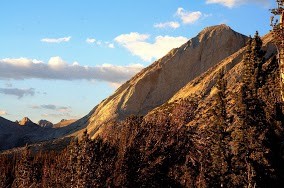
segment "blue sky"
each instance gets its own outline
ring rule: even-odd
[[[138,1],[122,0],[118,1],[112,0],[97,1],[91,0],[50,0],[46,1],[30,0],[1,0],[0,5],[0,45],[0,115],[11,120],[19,120],[26,115],[36,122],[41,119],[46,119],[55,123],[62,119],[80,118],[85,115],[102,100],[112,94],[118,86],[143,68],[151,64],[154,60],[163,56],[171,49],[179,46],[196,35],[205,27],[225,23],[235,30],[246,35],[253,35],[257,29],[262,36],[270,30],[269,23],[270,14],[269,9],[275,6],[274,0],[148,0]]]

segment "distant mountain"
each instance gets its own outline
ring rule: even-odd
[[[31,121],[28,117],[24,117],[20,122],[19,120],[19,125],[24,126],[38,126],[38,125]]]
[[[68,119],[62,119],[61,121],[55,124],[54,124],[53,128],[58,128],[65,127],[75,122],[76,121],[78,120],[74,119],[66,120]]]
[[[16,128],[20,125],[18,123],[10,121],[0,116],[0,126],[1,130],[8,128]]]
[[[55,125],[55,128],[51,127],[47,128],[47,127],[52,125],[45,121],[39,121],[40,125],[33,123],[29,118],[25,117],[19,123],[18,121],[14,122],[8,120],[4,118],[0,117],[0,151],[10,149],[16,147],[20,147],[29,144],[37,143],[45,141],[53,141],[54,139],[63,138],[66,146],[66,139],[63,137],[71,137],[76,136],[78,131],[84,129],[84,126],[77,125],[73,123],[76,120],[69,120],[63,121]],[[57,143],[56,141],[53,143]]]
[[[25,142],[27,141],[20,136],[24,134],[25,134],[26,127],[22,126],[20,126],[17,122],[13,122],[6,119],[2,117],[0,117],[0,150],[12,148],[10,147],[12,147],[24,145],[25,144],[21,144],[22,141]]]
[[[53,123],[49,122],[51,121],[44,120],[40,120],[38,123],[39,126],[45,128],[52,128],[53,127]]]

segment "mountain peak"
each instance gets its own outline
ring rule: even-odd
[[[51,121],[44,120],[40,120],[38,123],[39,126],[45,128],[52,128],[53,127],[53,123],[49,122]]]
[[[222,33],[229,33],[227,34],[233,33],[237,33],[234,31],[228,26],[224,24],[220,24],[222,25],[219,25],[207,27],[200,32],[197,37],[199,40],[199,42],[206,40],[209,38],[212,38],[210,37],[215,36]]]
[[[67,119],[63,119],[59,122],[63,122],[67,121]]]
[[[24,126],[34,125],[34,124],[28,117],[24,117],[19,123],[19,125]]]
[[[201,33],[204,32],[218,31],[225,30],[232,30],[230,27],[225,24],[221,24],[219,25],[211,26],[207,27],[201,31]]]
[[[161,105],[167,101],[178,91],[188,83],[208,70],[216,65],[225,58],[228,57],[246,45],[247,37],[234,31],[225,24],[209,27],[208,27],[203,30],[195,37],[191,39],[180,47],[171,51],[165,56],[158,60],[148,67],[144,69],[123,85],[111,96],[98,105],[83,121],[88,123],[87,129],[94,132],[98,131],[94,134],[99,134],[101,125],[112,120],[122,120],[131,114],[140,115],[145,115],[151,110]]]

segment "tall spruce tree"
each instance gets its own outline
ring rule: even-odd
[[[233,170],[232,179],[235,186],[258,187],[268,186],[264,183],[268,182],[267,178],[269,173],[271,174],[271,166],[267,157],[270,151],[266,145],[268,140],[267,134],[269,129],[269,126],[266,120],[264,109],[264,102],[258,97],[258,91],[262,83],[262,69],[264,52],[261,50],[262,42],[257,32],[255,37],[249,40],[246,52],[244,58],[244,72],[241,89],[241,94],[238,106],[239,110],[238,117],[238,121],[236,122],[231,135],[232,139],[231,143],[233,156],[232,161]]]
[[[209,182],[210,186],[219,187],[224,187],[227,183],[227,177],[229,164],[228,162],[229,158],[228,145],[229,140],[227,131],[228,123],[227,111],[226,91],[227,83],[224,77],[224,68],[218,74],[216,85],[217,92],[215,98],[215,104],[213,107],[212,112],[214,120],[214,124],[210,127],[209,131],[211,136],[211,138],[208,145],[210,146],[210,152],[212,163],[210,170],[209,176],[211,176],[212,181]]]

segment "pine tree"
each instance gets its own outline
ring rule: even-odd
[[[208,131],[211,136],[211,138],[208,144],[210,148],[210,152],[212,163],[209,174],[211,177],[212,181],[209,182],[211,186],[218,187],[222,187],[226,185],[229,163],[228,164],[229,159],[228,144],[229,140],[228,136],[229,136],[227,131],[228,123],[227,111],[226,91],[227,83],[224,77],[224,71],[223,69],[219,72],[216,86],[217,92],[215,98],[215,102],[212,112],[214,120],[214,124],[210,127]]]
[[[107,142],[103,141],[103,139],[99,137],[93,141],[93,151],[95,155],[94,156],[92,165],[92,173],[94,178],[93,185],[95,187],[114,187],[113,179],[114,177],[115,164],[117,161],[117,150]]]
[[[264,54],[261,50],[262,41],[256,32],[255,38],[249,40],[249,41],[244,58],[244,69],[243,82],[241,88],[241,93],[238,106],[239,110],[238,115],[238,121],[236,122],[231,135],[232,139],[231,143],[233,156],[232,163],[234,173],[232,176],[232,180],[236,186],[248,186],[246,187],[264,186],[265,179],[271,171],[271,166],[266,156],[270,151],[266,144],[268,140],[269,127],[264,110],[264,102],[258,97],[258,91],[262,84],[262,72],[263,58]]]

